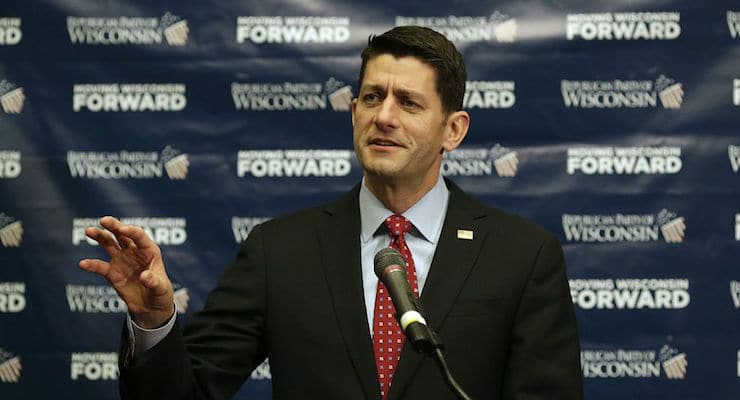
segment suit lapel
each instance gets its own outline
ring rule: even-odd
[[[365,393],[366,399],[379,399],[379,391],[372,342],[366,318],[361,268],[359,234],[360,236],[360,221],[358,201],[359,186],[356,186],[351,192],[324,209],[323,220],[318,225],[318,234],[321,250],[322,264],[331,296],[339,327],[344,339],[344,343]]]
[[[451,193],[447,212],[440,237],[437,245],[428,277],[422,292],[421,301],[429,324],[435,332],[439,332],[477,258],[487,233],[480,228],[479,220],[485,217],[485,209],[465,195],[454,183],[447,181]],[[389,399],[399,399],[412,379],[425,356],[414,352],[408,342],[403,348],[396,373],[391,388]],[[461,239],[457,230],[472,231],[473,239],[467,239],[464,232]]]

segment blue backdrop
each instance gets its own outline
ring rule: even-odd
[[[442,172],[486,203],[520,213],[554,231],[563,242],[582,341],[582,362],[587,399],[736,399],[740,383],[740,133],[740,6],[737,2],[524,0],[489,3],[470,1],[355,2],[340,5],[326,0],[155,2],[140,1],[40,0],[0,3],[0,399],[56,398],[117,399],[117,348],[125,307],[100,278],[77,269],[78,259],[104,256],[84,238],[83,229],[109,213],[144,227],[162,248],[184,318],[202,306],[204,298],[251,228],[262,220],[337,197],[361,179],[361,171],[352,152],[349,101],[356,94],[360,55],[369,35],[403,24],[424,24],[445,34],[462,50],[470,75],[465,102],[473,121],[463,148],[447,155]],[[261,365],[236,398],[270,399],[270,366]]]

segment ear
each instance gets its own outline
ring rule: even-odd
[[[456,111],[448,116],[446,125],[445,139],[443,143],[443,148],[445,152],[449,152],[457,148],[466,136],[470,122],[470,115],[465,111]]]
[[[354,128],[355,124],[355,116],[358,99],[357,98],[353,98],[355,99],[352,99],[351,113],[352,125]]]

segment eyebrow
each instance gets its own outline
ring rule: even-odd
[[[398,88],[394,90],[394,94],[400,96],[418,98],[424,98],[421,92],[416,91],[402,88]],[[385,88],[381,85],[377,84],[365,84],[361,89],[361,91],[373,90],[378,91],[385,93],[386,92]]]

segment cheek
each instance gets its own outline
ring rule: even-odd
[[[371,122],[372,118],[371,116],[367,115],[367,113],[355,113],[353,120],[353,127],[356,132],[363,132],[367,130],[367,125]]]
[[[423,124],[419,124],[414,128],[415,135],[413,135],[413,140],[420,146],[431,149],[438,150],[442,148],[444,143],[444,132],[438,125],[425,123]]]
[[[352,131],[352,137],[353,145],[356,151],[361,151],[361,145],[365,136],[365,132],[367,132],[367,128],[364,128],[362,124],[361,125],[357,119]]]
[[[353,142],[353,143],[356,149],[357,149],[357,146],[360,141],[360,136],[361,136],[358,128],[357,125],[355,125],[353,131],[353,136],[352,134]]]

